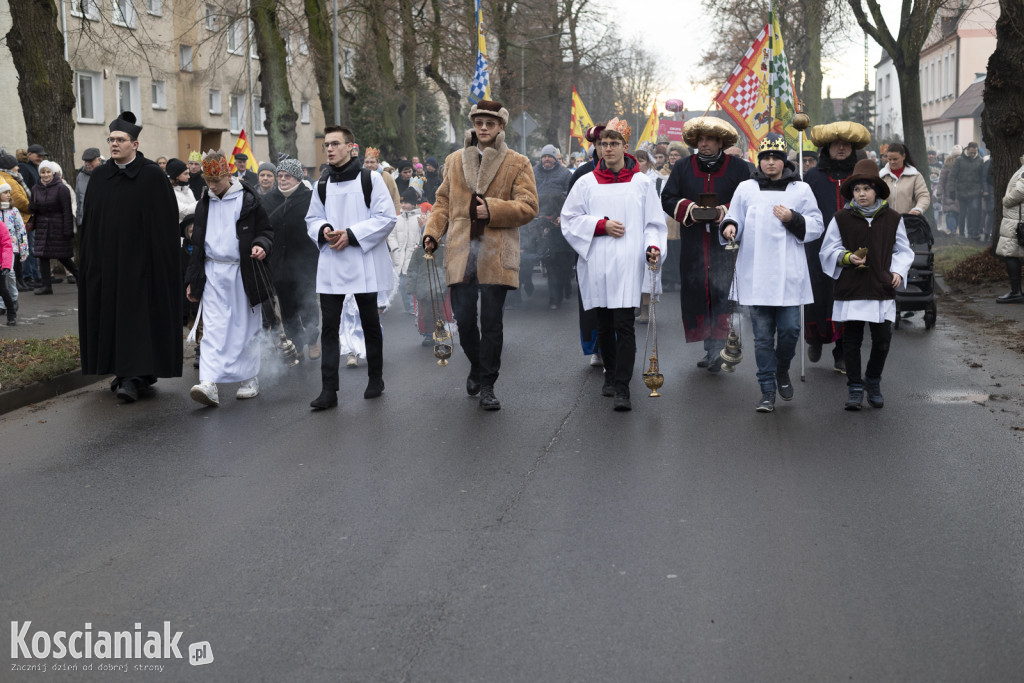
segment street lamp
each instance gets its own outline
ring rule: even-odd
[[[521,142],[521,152],[525,157],[526,153],[526,121],[525,98],[525,45],[534,41],[557,36],[570,35],[567,31],[539,36],[524,40],[519,45],[521,53],[521,120],[522,129]]]

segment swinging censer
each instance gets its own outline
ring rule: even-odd
[[[658,356],[658,349],[655,306],[655,274],[658,269],[657,263],[649,263],[648,268],[650,272],[651,291],[648,314],[649,322],[645,344],[645,355],[651,335],[653,329],[653,341],[652,352],[649,358],[649,366],[643,374],[644,385],[651,390],[649,397],[661,397],[657,390],[664,385],[664,375],[659,371]]]
[[[723,362],[722,371],[729,373],[735,372],[736,366],[742,361],[742,348],[740,339],[735,328],[735,299],[729,298],[730,312],[729,317],[730,327],[725,346],[719,354]],[[733,254],[733,274],[731,280],[731,293],[736,291],[736,267],[739,245],[734,238],[723,248]]]
[[[254,258],[251,262],[258,286],[261,282],[269,295],[270,311],[276,319],[271,321],[271,328],[276,330],[277,341],[275,343],[285,367],[294,367],[300,363],[299,352],[292,341],[288,338],[283,325],[283,319],[277,294],[271,280],[262,264],[258,265]]]
[[[434,356],[438,359],[437,364],[443,367],[447,365],[453,350],[453,344],[451,330],[444,318],[444,296],[436,261],[433,253],[427,253],[423,255],[427,262],[427,268],[428,280],[431,302],[432,315],[435,321],[432,336],[434,343]]]

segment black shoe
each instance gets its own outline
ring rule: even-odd
[[[75,277],[71,275],[70,274],[67,278],[67,283],[70,284],[77,284],[77,281]]]
[[[381,396],[385,387],[382,378],[378,377],[376,378],[370,378],[367,386],[364,392],[364,399],[373,399]]]
[[[884,398],[880,391],[880,378],[870,378],[865,376],[864,381],[864,387],[866,391],[868,402],[873,408],[880,409],[884,407]]]
[[[63,282],[64,281],[63,277],[55,276],[51,279],[51,284],[59,284]]]
[[[425,335],[421,342],[421,346],[426,347],[431,347],[435,344],[431,335]]]
[[[602,386],[601,392],[602,396],[607,397],[611,397],[615,396],[614,382],[610,380],[606,380]]]
[[[848,398],[844,406],[845,410],[850,411],[857,411],[861,410],[864,393],[864,387],[860,384],[852,384],[848,386]]]
[[[500,401],[495,397],[493,386],[482,386],[481,391],[481,395],[479,404],[482,409],[490,411],[500,410],[501,406]]]
[[[715,375],[721,371],[724,361],[719,352],[711,358],[707,367],[707,370]]]
[[[615,411],[623,412],[632,410],[630,399],[628,394],[619,392],[615,394],[613,407]]]
[[[474,378],[474,374],[471,372],[466,381],[466,391],[469,396],[475,396],[479,394],[481,390],[481,383],[478,378]]]
[[[34,294],[39,295],[52,295],[53,291],[52,286],[48,285],[38,287],[34,290]]]
[[[780,370],[776,372],[777,389],[779,397],[783,400],[788,401],[792,400],[794,396],[794,388],[790,379],[788,370]]]
[[[996,303],[1003,304],[1020,303],[1024,303],[1024,295],[1019,291],[1012,291],[996,298]]]
[[[807,357],[810,362],[817,362],[820,360],[822,353],[822,344],[809,344],[807,351]]]
[[[834,365],[833,370],[844,375],[846,374],[846,366],[844,358],[840,356],[834,358]]]
[[[323,389],[320,395],[309,404],[314,411],[326,410],[325,409],[336,407],[338,404],[337,391],[335,390]]]
[[[29,291],[33,289],[28,283],[23,280],[16,280],[16,287],[19,292],[25,292]]]
[[[122,378],[115,392],[116,397],[125,403],[131,403],[137,401],[139,396],[138,391],[138,384],[136,378]]]
[[[709,350],[702,359],[697,362],[697,368],[708,368],[711,362],[711,353]]]
[[[756,407],[756,412],[769,413],[774,411],[775,399],[775,392],[771,391],[763,391],[761,398]]]
[[[8,317],[7,320],[7,326],[16,326],[17,324],[17,318],[15,317]]]

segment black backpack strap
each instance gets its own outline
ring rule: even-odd
[[[326,187],[329,176],[329,171],[325,171],[318,180],[317,185],[318,194],[322,204],[326,207]]]
[[[372,186],[372,181],[371,170],[362,167],[361,172],[361,181],[363,194],[366,207],[369,209],[371,204]]]

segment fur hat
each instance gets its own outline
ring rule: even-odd
[[[135,115],[130,111],[124,111],[115,119],[109,125],[109,130],[112,132],[116,131],[123,132],[129,135],[133,139],[137,139],[143,127],[136,125],[137,119]]]
[[[683,129],[683,138],[687,145],[696,148],[700,135],[707,135],[719,138],[724,148],[736,145],[739,138],[737,131],[731,124],[720,118],[712,116],[700,116],[687,121]]]
[[[48,169],[56,175],[62,175],[62,169],[56,162],[45,160],[39,164],[39,170],[41,171],[45,169]]]
[[[854,150],[862,149],[870,143],[871,135],[867,128],[861,124],[849,121],[839,121],[812,127],[808,134],[809,139],[820,149],[826,148],[833,142],[841,141],[850,143]]]
[[[689,156],[689,151],[685,145],[677,141],[674,141],[668,144],[668,152],[677,151],[680,155],[681,159]]]
[[[853,174],[841,184],[840,191],[843,197],[848,201],[852,200],[854,185],[867,183],[872,185],[880,199],[885,199],[889,197],[890,191],[888,185],[881,179],[877,164],[869,159],[863,159],[856,163]]]
[[[493,117],[501,120],[504,125],[507,125],[509,118],[509,112],[500,102],[489,100],[482,100],[472,105],[469,115],[471,123],[476,116],[484,115]]]
[[[290,158],[280,160],[277,166],[278,172],[284,172],[291,176],[297,180],[302,181],[304,177],[303,169],[301,164],[297,159]]]

